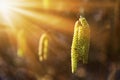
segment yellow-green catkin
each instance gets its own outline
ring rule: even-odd
[[[74,32],[72,44],[71,51],[71,59],[72,73],[75,73],[77,69],[78,63],[78,61],[82,61],[83,64],[86,64],[88,61],[88,55],[90,40],[90,29],[88,24],[85,18],[84,17],[80,17],[78,21],[75,23]]]
[[[47,60],[48,54],[48,35],[45,33],[41,35],[43,36],[40,37],[39,43],[39,47],[38,52],[40,62],[41,61]]]
[[[18,57],[23,57],[25,52],[26,46],[26,42],[25,37],[24,30],[21,30],[17,32],[17,43],[18,47],[17,54]]]

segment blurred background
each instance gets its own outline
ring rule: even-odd
[[[120,80],[120,30],[120,0],[0,0],[0,80]],[[75,22],[78,20],[80,15],[84,16],[87,20],[90,26],[91,32],[90,46],[89,55],[89,59],[88,64],[82,64],[80,62],[76,73],[74,74],[71,73],[71,46]],[[47,48],[47,53],[43,53],[44,46],[41,47],[42,43],[41,42],[41,37],[44,33],[47,34],[48,43]],[[44,55],[47,55],[46,59],[40,60],[40,57],[44,57]]]

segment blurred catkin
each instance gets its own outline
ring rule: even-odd
[[[38,48],[39,52],[38,50],[39,59],[40,61],[47,60],[48,54],[48,35],[45,33],[41,35],[39,42],[39,50]]]
[[[17,53],[18,57],[23,57],[25,52],[26,44],[25,35],[24,34],[24,30],[20,30],[19,32],[18,30],[17,37],[18,48]]]
[[[88,24],[85,18],[84,17],[80,17],[78,21],[75,23],[74,32],[72,44],[71,51],[71,59],[72,73],[75,73],[77,69],[78,63],[78,61],[82,61],[84,65],[85,64],[86,64],[88,60],[88,53],[89,49],[90,37],[90,29]]]

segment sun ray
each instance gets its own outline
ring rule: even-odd
[[[35,0],[34,1],[32,0],[27,1],[29,0],[24,1],[26,0],[9,0],[11,1],[6,0],[4,1],[8,2],[7,1],[9,2],[9,7],[7,8],[9,12],[6,13],[2,12],[3,13],[2,16],[3,14],[2,18],[4,18],[4,21],[1,22],[3,22],[9,26],[11,26],[15,28],[16,27],[26,25],[24,24],[30,24],[32,22],[34,23],[30,25],[33,25],[35,23],[39,25],[40,24],[44,24],[49,26],[49,28],[53,28],[54,29],[66,31],[66,29],[70,28],[67,31],[71,32],[73,28],[70,26],[74,24],[75,23],[71,20],[63,17],[59,15],[54,15],[56,14],[50,13],[50,11],[48,10],[54,10],[60,12],[56,9],[54,9],[56,8],[51,5],[56,2],[50,2],[48,6],[49,6],[49,9],[47,9],[49,12],[45,13],[47,12],[41,10],[46,10],[46,9],[44,9],[43,3],[44,3],[43,1]],[[24,23],[23,25],[23,21],[25,21],[25,19],[28,20],[27,23]],[[57,25],[59,24],[64,24],[63,26]],[[26,26],[22,27],[24,28]],[[1,15],[1,11],[0,13]],[[70,6],[70,3],[69,4]],[[5,16],[6,15],[8,16]]]
[[[16,8],[12,9],[19,14],[21,14],[25,16],[30,18],[30,20],[43,23],[44,24],[49,24],[51,26],[55,26],[56,28],[67,28],[65,26],[67,25],[68,27],[72,26],[70,25],[73,24],[73,21],[63,18],[63,17],[52,14],[50,14],[42,12],[37,12],[23,9],[18,8],[20,9]],[[61,26],[62,27],[58,27],[60,26],[56,24],[61,24],[61,23],[65,25],[63,27]],[[52,18],[52,22],[51,20]]]
[[[0,18],[1,23],[6,25],[12,28],[15,26],[14,23],[15,19],[14,21],[14,18],[19,16],[15,16],[15,13],[13,12],[13,8],[15,8],[19,9],[19,8],[23,9],[25,7],[30,7],[28,8],[37,7],[36,5],[38,5],[38,2],[34,1],[30,1],[16,0],[0,0],[0,16],[1,20]]]

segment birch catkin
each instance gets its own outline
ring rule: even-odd
[[[18,30],[17,37],[17,47],[18,45],[17,56],[19,57],[23,57],[26,50],[26,43],[24,30],[20,30],[19,32]]]
[[[90,29],[88,24],[85,18],[81,17],[80,18],[75,24],[74,31],[74,32],[72,44],[71,51],[71,59],[72,73],[76,72],[78,64],[78,61],[82,61],[84,65],[85,64],[86,64],[88,60],[88,53],[89,49],[90,37]]]
[[[47,34],[43,33],[45,34],[42,34],[42,35],[39,42],[39,51],[38,52],[40,62],[41,61],[46,60],[48,55],[47,52],[48,54],[48,38]]]

